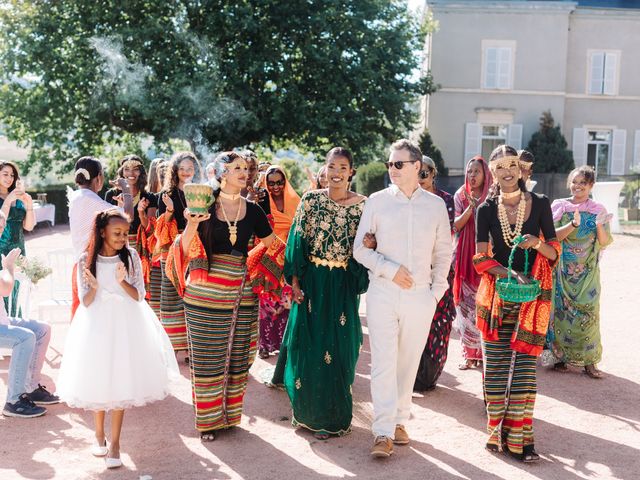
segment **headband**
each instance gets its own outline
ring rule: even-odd
[[[520,161],[518,156],[507,156],[492,160],[488,163],[490,168],[495,170],[498,166],[505,166],[509,164],[514,161],[520,166]]]
[[[81,168],[76,170],[75,175],[81,174],[84,176],[86,180],[90,180],[91,178],[90,174],[87,169]]]

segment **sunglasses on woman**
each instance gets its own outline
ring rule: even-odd
[[[384,162],[385,167],[388,169],[392,166],[399,170],[403,168],[404,164],[410,163],[414,163],[418,160],[410,160],[408,161],[400,161],[388,162]]]
[[[432,171],[432,170],[428,169],[430,170],[421,170],[419,173],[419,178],[421,179],[425,179],[429,177],[431,175]]]
[[[267,186],[272,187],[279,186],[281,187],[285,185],[285,180],[280,180],[276,181],[267,181]]]

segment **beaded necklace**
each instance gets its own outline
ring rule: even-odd
[[[498,216],[500,223],[504,241],[509,248],[513,247],[513,243],[516,238],[521,235],[522,227],[523,227],[526,208],[526,198],[524,192],[520,192],[520,200],[518,204],[516,223],[513,229],[512,228],[509,221],[506,208],[503,203],[503,196],[499,194],[498,201]]]

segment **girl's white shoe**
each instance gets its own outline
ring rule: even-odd
[[[104,444],[103,446],[97,445],[94,444],[91,448],[91,454],[94,456],[99,457],[103,457],[107,455],[108,453],[108,449],[106,439],[104,440]]]
[[[123,464],[120,458],[114,458],[106,457],[105,460],[106,467],[109,469],[117,468],[122,466]]]

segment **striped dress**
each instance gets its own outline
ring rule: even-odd
[[[250,278],[252,269],[247,266],[247,245],[254,234],[259,238],[268,237],[272,232],[265,214],[257,205],[247,202],[247,215],[238,222],[238,238],[234,246],[230,244],[227,224],[217,218],[213,207],[211,218],[200,225],[199,234],[195,236],[186,255],[182,251],[182,236],[178,236],[169,252],[165,268],[165,277],[172,281],[178,295],[183,295],[191,364],[192,391],[196,417],[195,426],[198,431],[205,432],[234,426],[240,423],[249,370],[256,355],[258,332],[258,299],[253,290],[255,284]],[[276,240],[272,244],[274,248],[278,242],[283,256],[284,245]]]
[[[509,451],[518,454],[523,453],[523,448],[534,444],[533,427],[533,413],[537,389],[536,376],[536,356],[516,352],[510,394],[506,396],[513,351],[510,346],[513,333],[518,321],[520,304],[504,302],[502,324],[498,329],[498,341],[484,341],[485,366],[483,383],[488,419],[487,429],[490,436],[487,443],[500,447],[506,446]]]

